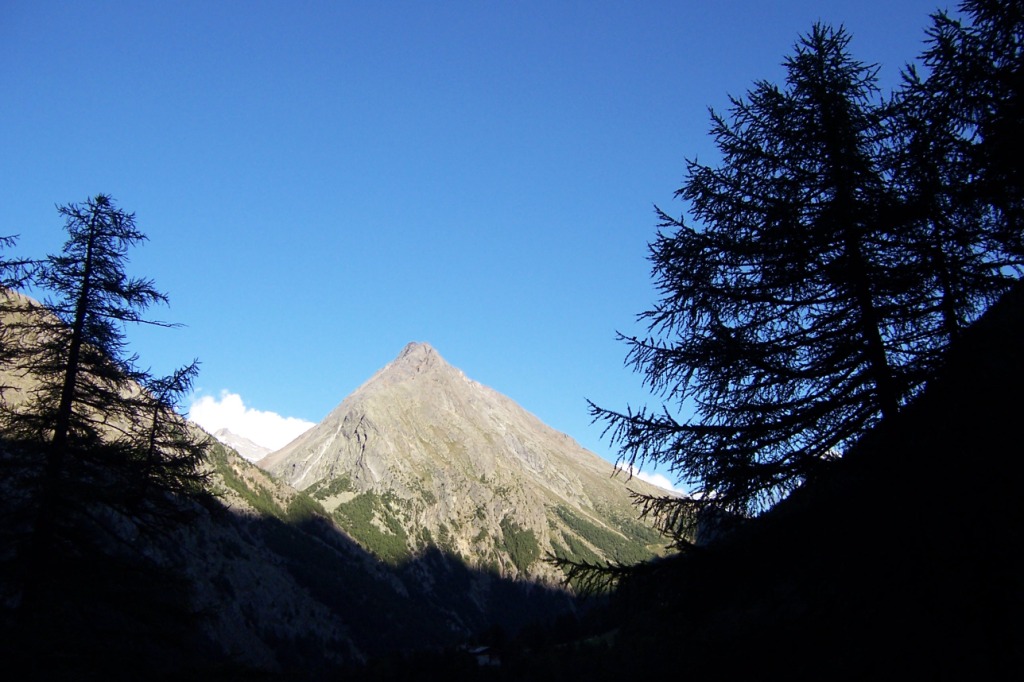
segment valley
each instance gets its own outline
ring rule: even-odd
[[[512,637],[525,628],[551,628],[557,622],[575,621],[600,601],[581,602],[553,559],[630,565],[665,553],[661,535],[637,516],[631,493],[659,494],[656,488],[628,475],[544,424],[509,399],[463,375],[428,344],[412,343],[344,400],[322,422],[284,448],[269,455],[231,433],[219,433],[225,444],[191,426],[194,437],[206,440],[206,493],[178,504],[189,522],[152,536],[129,525],[117,526],[109,545],[91,557],[113,581],[124,558],[117,543],[130,540],[144,556],[144,571],[178,576],[180,636],[203,656],[178,656],[172,668],[195,672],[213,664],[230,670],[316,673],[419,651],[450,649],[500,631]],[[7,365],[0,376],[5,410],[26,410],[36,387],[31,373]],[[132,627],[157,650],[172,647],[160,607]],[[47,314],[23,296],[3,320],[12,342],[21,343],[18,321]],[[9,467],[22,467],[32,477],[33,463],[14,456],[24,446],[5,437],[0,445]],[[28,500],[7,493],[6,517],[18,518]],[[130,653],[112,647],[108,664],[132,669]],[[67,657],[86,656],[92,637],[79,634]],[[69,609],[86,597],[83,593],[58,591]],[[45,626],[51,636],[70,637],[69,624]],[[81,618],[98,608],[123,609],[84,602],[78,608]],[[5,531],[14,539],[30,527],[15,525]],[[17,567],[17,555],[5,554],[6,565]],[[103,595],[106,577],[90,590]],[[136,428],[126,421],[110,434]]]

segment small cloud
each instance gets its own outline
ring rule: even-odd
[[[284,417],[274,412],[257,410],[246,406],[240,395],[222,389],[218,399],[211,396],[193,396],[189,412],[189,419],[211,433],[223,428],[265,447],[275,450],[279,449],[315,425],[314,423],[294,417]]]
[[[659,473],[646,473],[637,469],[630,465],[623,463],[619,463],[615,467],[622,471],[653,485],[671,492],[682,495],[687,495],[686,491],[675,486],[669,478]]]

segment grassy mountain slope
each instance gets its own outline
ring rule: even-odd
[[[655,494],[656,489],[637,479],[628,480],[605,461],[549,427],[504,396],[465,377],[427,344],[409,344],[400,355],[342,402],[325,420],[284,448],[259,462],[264,468],[318,500],[353,537],[383,560],[397,564],[433,546],[472,566],[506,576],[558,582],[563,576],[543,559],[549,554],[581,560],[635,562],[657,555],[662,539],[653,529],[637,520],[628,489]]]

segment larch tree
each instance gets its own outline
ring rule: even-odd
[[[10,313],[21,307],[20,302],[13,291],[23,286],[31,278],[32,268],[36,263],[30,260],[4,257],[3,251],[16,245],[16,236],[0,236],[0,315]],[[10,349],[7,337],[7,330],[0,323],[0,369],[9,358]],[[4,386],[0,385],[0,391]]]
[[[51,294],[38,309],[22,318],[14,332],[22,339],[12,362],[34,382],[26,399],[3,410],[4,435],[23,452],[20,473],[30,494],[22,554],[26,580],[21,611],[34,609],[56,556],[88,556],[98,553],[128,525],[140,530],[168,527],[166,521],[181,507],[174,497],[198,493],[202,488],[203,439],[193,434],[174,410],[177,400],[190,386],[198,367],[195,362],[161,380],[136,367],[137,357],[128,353],[124,326],[131,323],[170,325],[145,318],[147,308],[167,301],[149,279],[129,277],[125,270],[129,249],[146,239],[136,227],[134,215],[117,208],[110,197],[101,194],[82,203],[59,206],[68,237],[61,253],[40,263],[32,281]]]
[[[207,438],[183,419],[176,409],[182,399],[190,394],[199,370],[199,361],[195,360],[164,377],[147,377],[142,385],[143,389],[134,396],[135,405],[132,410],[135,421],[132,431],[134,442],[136,472],[132,472],[135,484],[131,499],[134,507],[138,507],[150,501],[153,495],[163,496],[169,493],[186,496],[201,494],[205,491],[208,475],[202,466],[206,458]],[[177,505],[148,505],[149,512],[162,521],[170,517],[179,517]]]
[[[28,268],[32,265],[32,261],[21,259],[11,259],[3,255],[3,251],[14,246],[17,240],[16,236],[0,236],[0,289],[14,289],[22,286],[28,277]]]
[[[984,206],[988,212],[987,223],[978,227],[989,239],[986,250],[991,256],[1000,258],[1005,268],[1019,268],[1024,261],[1024,172],[1020,163],[1024,150],[1020,129],[1024,116],[1024,3],[1019,0],[967,0],[958,7],[966,22],[952,18],[946,11],[935,14],[927,34],[927,48],[921,59],[927,75],[921,78],[913,69],[908,75],[907,90],[918,100],[920,116],[930,125],[955,130],[963,149],[956,158],[965,179],[957,188],[956,200],[961,204]]]
[[[1024,151],[1016,133],[1023,113],[1020,98],[1024,20],[1021,2],[963,2],[960,10],[975,22],[967,27],[944,12],[937,13],[927,34],[927,49],[920,59],[929,77],[923,78],[913,64],[905,70],[904,87],[899,91],[892,162],[894,185],[901,194],[904,248],[921,264],[917,295],[931,297],[938,314],[928,316],[940,327],[926,337],[936,340],[928,363],[930,372],[940,360],[946,343],[954,339],[1006,290],[1007,284],[1020,274],[1024,253],[1021,240],[1021,177],[1018,160]]]
[[[3,251],[15,244],[15,238],[11,236],[0,236],[0,315],[6,312],[10,307],[8,290],[15,287],[17,275],[14,264],[3,256]],[[6,362],[8,341],[6,339],[7,334],[4,326],[0,323],[0,368]],[[0,384],[0,392],[4,385]]]
[[[761,81],[743,99],[733,98],[728,118],[712,112],[712,134],[722,157],[718,166],[689,161],[686,183],[676,194],[689,203],[689,218],[675,218],[658,209],[661,229],[649,253],[660,298],[653,309],[642,314],[650,333],[645,338],[623,337],[630,347],[627,361],[666,402],[661,408],[615,411],[591,404],[592,415],[603,423],[627,464],[658,463],[697,489],[696,497],[645,499],[645,511],[661,516],[664,526],[684,545],[697,513],[708,508],[745,516],[762,512],[837,459],[867,430],[896,416],[932,376],[946,346],[1014,277],[991,252],[985,203],[964,203],[959,194],[972,171],[960,163],[968,153],[960,127],[947,121],[937,129],[924,119],[937,114],[921,93],[883,97],[876,86],[876,69],[850,56],[846,31],[819,25],[797,43],[794,55],[786,60],[785,88]]]

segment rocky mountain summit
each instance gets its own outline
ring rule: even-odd
[[[427,343],[409,343],[397,357],[356,390],[314,428],[259,462],[261,467],[319,501],[340,525],[367,549],[388,562],[399,563],[433,546],[473,567],[503,576],[558,581],[563,576],[543,559],[548,554],[582,560],[611,560],[629,562],[649,558],[660,549],[658,534],[638,520],[629,491],[666,494],[638,479],[631,479],[566,435],[551,429],[507,397],[464,376]]]
[[[261,459],[272,452],[271,448],[266,447],[258,444],[249,439],[235,433],[226,428],[222,428],[210,434],[221,443],[231,448],[251,463]]]

